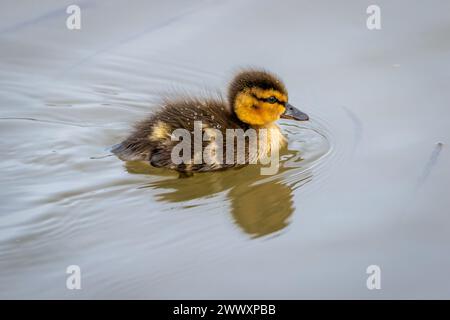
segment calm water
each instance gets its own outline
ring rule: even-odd
[[[449,1],[377,1],[382,9],[382,31],[368,31],[365,24],[368,1],[286,1],[281,4],[272,1],[182,1],[158,2],[82,1],[82,30],[70,32],[65,26],[67,1],[4,1],[0,18],[0,144],[0,298],[450,298],[450,223],[448,190],[450,174],[448,146],[450,134],[450,36]],[[310,115],[310,123],[279,122],[290,142],[278,175],[261,177],[257,166],[179,179],[177,174],[138,163],[124,163],[108,154],[108,148],[126,137],[131,125],[156,107],[161,93],[186,92],[200,94],[223,89],[235,68],[248,65],[261,66],[278,73],[287,83],[291,102]],[[66,267],[79,264],[82,274],[82,290],[66,290]],[[382,269],[382,290],[366,289],[366,268],[373,263]]]

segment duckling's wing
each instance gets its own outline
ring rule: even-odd
[[[163,148],[156,148],[152,150],[149,161],[152,166],[157,167],[166,167],[174,169],[176,169],[176,165],[174,165],[171,159],[171,149]]]

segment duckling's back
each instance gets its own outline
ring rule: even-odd
[[[194,122],[201,121],[201,133],[211,135],[212,129],[219,130],[224,138],[226,129],[241,129],[245,130],[249,127],[239,120],[223,100],[215,99],[202,100],[193,98],[186,98],[172,101],[166,101],[161,108],[145,120],[137,123],[131,135],[121,143],[112,148],[112,152],[123,161],[149,161],[154,167],[165,167],[182,172],[189,172],[218,170],[234,166],[236,164],[226,164],[220,160],[208,164],[203,161],[199,164],[188,164],[184,163],[176,164],[172,161],[172,150],[180,141],[172,141],[172,132],[177,129],[185,129],[191,136],[191,155],[193,161],[194,153]],[[210,141],[204,141],[202,151],[209,145]],[[225,141],[222,146],[225,155]]]

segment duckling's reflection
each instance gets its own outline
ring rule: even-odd
[[[293,196],[293,189],[303,185],[311,180],[311,174],[303,170],[300,165],[302,159],[297,151],[286,150],[282,156],[284,160],[280,161],[280,168],[277,174],[273,176],[265,176],[260,174],[261,165],[250,165],[240,168],[223,171],[204,173],[199,173],[187,178],[179,178],[176,172],[155,168],[143,162],[126,162],[126,170],[130,173],[156,175],[164,179],[152,182],[147,186],[154,189],[164,189],[170,191],[157,195],[157,201],[175,203],[204,198],[225,191],[231,204],[231,212],[235,221],[245,232],[253,237],[260,237],[280,231],[288,225],[289,218],[294,211]],[[295,181],[288,183],[286,177],[295,177]]]

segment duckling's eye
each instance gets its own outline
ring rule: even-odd
[[[267,102],[272,104],[277,102],[277,101],[276,97],[272,96],[268,98],[267,97]]]

